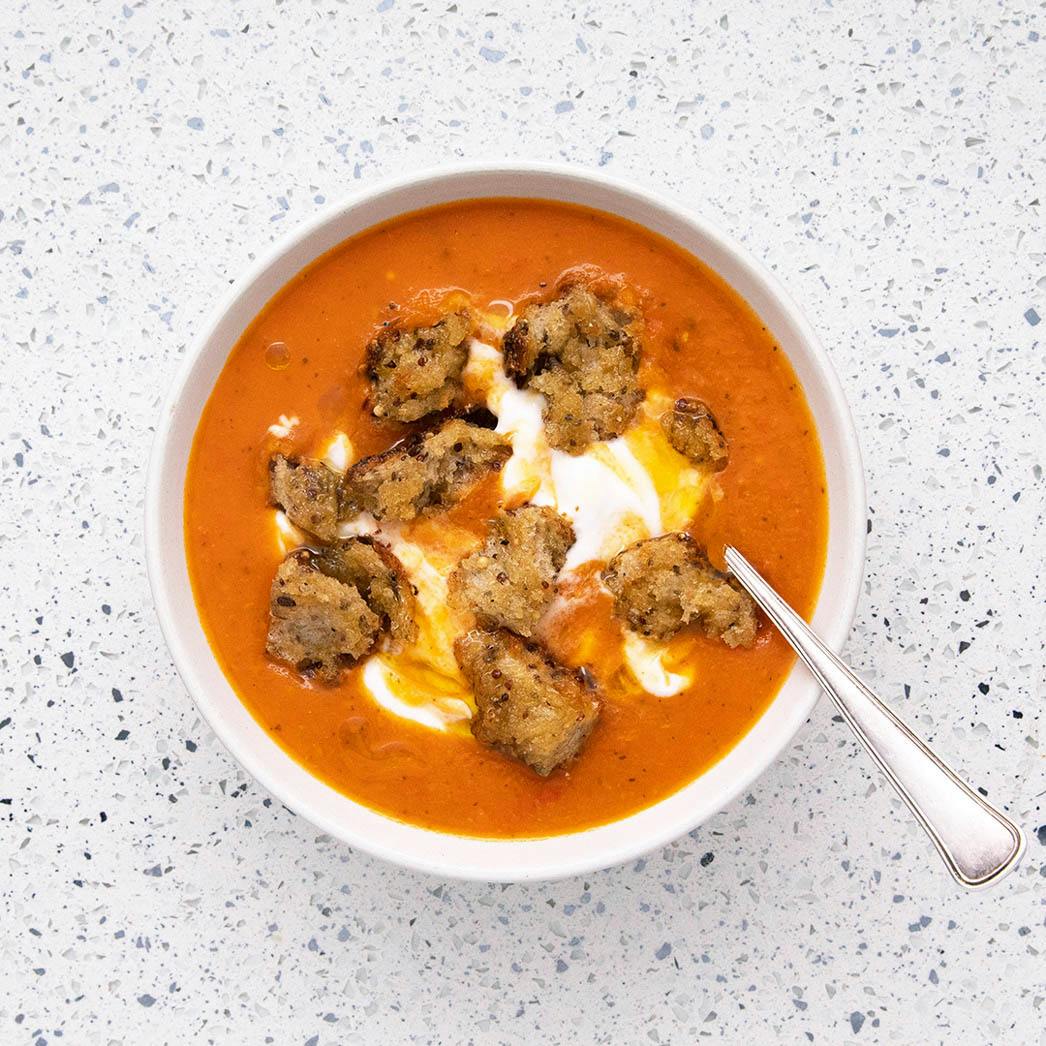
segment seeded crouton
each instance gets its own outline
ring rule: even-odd
[[[618,436],[629,426],[644,395],[637,378],[644,324],[637,309],[581,283],[561,285],[559,296],[548,303],[527,306],[502,340],[506,372],[520,384],[545,395],[544,423],[546,436],[551,446],[576,454],[592,443]]]
[[[386,632],[395,645],[400,646],[413,642],[418,635],[414,616],[416,603],[414,589],[400,562],[386,545],[370,537],[356,537],[324,549],[314,557],[315,566],[325,574],[357,590],[371,611],[378,617],[381,631]]]
[[[450,599],[457,605],[472,610],[483,628],[505,627],[523,636],[531,636],[535,626],[553,599],[555,578],[563,566],[567,552],[574,541],[574,530],[569,520],[549,507],[526,505],[500,514],[488,522],[486,542],[479,550],[463,558],[449,579]]]
[[[617,555],[601,576],[614,598],[615,613],[633,630],[645,636],[661,640],[669,638],[691,623],[700,626],[709,638],[719,638],[730,647],[751,647],[756,639],[757,621],[754,602],[737,584],[713,569],[704,551],[686,534],[675,533],[635,543]]]
[[[555,662],[545,651],[504,629],[493,631],[473,631],[455,641],[455,656],[474,693],[478,711],[471,721],[471,731],[478,741],[528,765],[543,777],[576,755],[600,714],[600,698],[594,687],[585,684],[579,674]]]
[[[310,551],[300,549],[286,558],[279,566],[270,592],[270,623],[266,650],[271,656],[290,663],[300,672],[330,684],[337,683],[342,667],[367,653],[376,641],[381,623],[379,617],[370,609],[358,590],[315,568]]]
[[[437,511],[457,501],[487,472],[499,470],[511,454],[510,442],[492,430],[459,418],[454,418],[427,432],[413,434],[382,453],[363,459],[352,466],[346,475],[343,490],[343,512],[349,515],[366,510],[379,520],[408,521],[423,513]]]
[[[453,404],[462,388],[461,375],[468,358],[468,337],[472,325],[470,312],[463,310],[448,314],[431,326],[406,329],[395,326],[384,329],[366,348],[365,373],[371,384],[371,406],[375,416],[403,422],[415,421],[430,413],[446,409]]]
[[[721,471],[728,463],[727,443],[713,415],[705,403],[695,398],[681,398],[676,400],[673,408],[661,415],[660,424],[670,444],[679,452],[698,465],[710,466],[716,471]]]
[[[272,502],[282,508],[292,523],[326,541],[336,538],[339,512],[339,492],[341,477],[320,461],[303,458],[289,458],[277,453],[270,460],[270,494]]]

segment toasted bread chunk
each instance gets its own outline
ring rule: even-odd
[[[300,672],[330,684],[337,683],[342,667],[367,653],[372,647],[379,633],[381,620],[369,607],[357,589],[322,572],[313,565],[311,552],[300,549],[288,556],[279,566],[270,592],[270,624],[266,649],[271,656],[290,663]]]
[[[387,632],[394,645],[402,646],[413,642],[417,637],[417,626],[415,620],[415,595],[413,587],[400,561],[386,545],[370,537],[365,536],[350,539],[324,549],[314,557],[314,563],[323,573],[355,588],[360,594],[371,611],[378,617],[381,631]]]
[[[729,457],[727,443],[711,411],[703,401],[693,398],[679,398],[672,408],[661,415],[660,424],[670,444],[679,452],[698,465],[708,466],[719,472],[727,466]]]
[[[549,507],[526,505],[501,513],[489,521],[486,540],[479,550],[463,558],[449,578],[450,597],[453,602],[474,612],[480,625],[485,628],[505,627],[523,636],[531,636],[538,621],[550,604],[555,592],[554,583],[575,537],[573,527],[568,519]]]
[[[461,375],[468,358],[468,337],[473,322],[467,309],[446,314],[434,325],[409,329],[393,326],[383,329],[366,348],[365,372],[371,384],[371,406],[375,416],[403,422],[414,422],[430,413],[447,409],[455,402],[462,388]]]
[[[270,494],[272,502],[282,508],[292,523],[326,541],[336,538],[339,513],[339,492],[341,477],[320,461],[304,458],[291,458],[276,453],[270,460]]]
[[[352,466],[346,475],[343,490],[343,514],[366,511],[379,520],[408,521],[423,513],[438,511],[461,499],[487,472],[499,470],[511,454],[511,444],[492,430],[459,418],[454,418],[427,432],[413,434],[382,453],[363,459]]]
[[[546,438],[553,447],[577,454],[593,442],[618,437],[630,424],[644,395],[637,378],[644,324],[638,310],[581,282],[560,285],[558,297],[547,303],[527,306],[502,340],[506,372],[520,384],[545,395],[544,419]]]
[[[752,647],[756,638],[757,620],[754,602],[732,578],[728,578],[713,569],[704,551],[686,534],[674,533],[635,543],[617,555],[601,576],[614,598],[615,613],[633,630],[645,636],[661,640],[668,639],[689,624],[699,625],[709,638],[719,638],[730,647]]]
[[[505,629],[493,631],[473,631],[455,641],[455,655],[474,692],[477,711],[471,722],[471,731],[478,741],[528,765],[543,777],[576,755],[598,719],[601,705],[598,693],[581,679],[579,674],[555,662],[542,648],[526,642]]]

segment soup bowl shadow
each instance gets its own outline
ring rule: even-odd
[[[445,167],[378,184],[324,210],[273,246],[234,284],[202,330],[170,392],[158,425],[147,483],[145,532],[148,573],[159,620],[180,677],[214,732],[244,769],[284,804],[332,836],[380,858],[437,876],[501,882],[557,879],[612,866],[649,852],[691,831],[747,789],[791,741],[817,703],[820,688],[803,668],[795,666],[765,713],[732,750],[689,785],[649,807],[613,823],[569,834],[533,839],[481,839],[437,832],[393,820],[344,796],[309,773],[277,745],[241,703],[214,656],[197,614],[189,577],[183,531],[183,490],[192,441],[201,413],[232,347],[263,306],[300,270],[345,239],[406,212],[463,199],[509,196],[564,201],[610,212],[667,237],[717,271],[755,310],[787,355],[803,387],[822,442],[828,488],[829,518],[826,569],[812,624],[834,650],[842,647],[852,625],[862,577],[866,521],[865,489],[855,429],[840,384],[812,327],[775,277],[735,241],[702,218],[664,195],[586,170],[563,165],[495,164]]]

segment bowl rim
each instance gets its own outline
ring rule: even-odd
[[[820,382],[841,454],[842,495],[849,510],[849,526],[841,541],[845,558],[840,593],[819,632],[830,648],[839,651],[851,630],[863,580],[867,508],[864,473],[854,420],[831,360],[802,310],[774,274],[733,237],[668,194],[588,168],[562,163],[514,161],[444,163],[367,185],[327,205],[263,249],[241,275],[224,292],[195,337],[168,390],[154,436],[146,480],[144,526],[146,567],[157,617],[177,671],[203,718],[240,766],[283,804],[323,831],[360,850],[403,867],[447,878],[497,882],[551,881],[618,865],[651,852],[690,832],[733,800],[780,757],[819,701],[820,688],[797,661],[756,723],[711,767],[681,789],[617,821],[575,832],[540,838],[481,838],[434,831],[389,817],[337,792],[296,763],[251,716],[258,733],[301,773],[283,765],[282,774],[264,763],[241,734],[229,728],[201,676],[179,621],[179,610],[168,582],[166,558],[172,555],[161,503],[173,453],[171,438],[177,409],[192,377],[227,316],[272,267],[311,241],[316,234],[358,208],[425,186],[438,188],[458,181],[486,177],[523,180],[521,191],[449,194],[445,201],[506,197],[571,200],[528,190],[527,180],[554,179],[580,192],[601,190],[640,208],[652,208],[685,225],[727,257],[784,312]],[[807,678],[800,697],[794,697],[774,741],[748,768],[721,786],[714,798],[696,801],[691,812],[653,830],[635,832],[627,842],[619,829],[603,847],[578,845],[569,857],[540,854],[543,844],[589,840],[627,826],[693,788],[752,738],[798,672]],[[300,793],[300,773],[341,799],[364,826],[349,825]],[[537,855],[519,867],[512,860],[491,862],[495,850],[517,853],[530,849]],[[373,837],[381,821],[396,838],[392,842]],[[181,514],[177,520],[178,548],[184,560],[184,534]],[[827,582],[823,578],[813,615],[821,610]],[[397,210],[393,217],[431,206],[417,203]],[[178,503],[182,503],[185,473],[177,475]],[[427,844],[416,848],[403,840],[424,836]],[[203,635],[194,600],[189,615]],[[343,241],[389,218],[368,222]],[[618,214],[613,208],[594,203],[584,205]],[[224,673],[208,643],[210,657],[224,678]],[[222,367],[236,342],[225,345]],[[832,538],[832,502],[830,493],[829,545]],[[310,262],[328,250],[324,247],[309,255]]]

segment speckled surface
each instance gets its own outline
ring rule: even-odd
[[[0,400],[0,846],[0,1041],[7,1043],[693,1042],[1046,1043],[1046,781],[1043,756],[1043,366],[1046,23],[1037,4],[609,4],[442,3],[35,3],[10,4],[3,19],[0,228],[4,370]],[[745,796],[690,836],[634,865],[549,886],[458,885],[400,871],[348,850],[292,815],[239,771],[200,719],[174,672],[151,609],[141,547],[143,470],[163,392],[217,295],[270,240],[356,186],[444,159],[504,157],[567,160],[633,178],[683,197],[742,238],[780,274],[822,333],[853,404],[865,453],[871,512],[866,585],[848,655],[892,702],[1030,832],[1025,866],[995,893],[960,895],[919,832],[824,703],[776,765]]]

